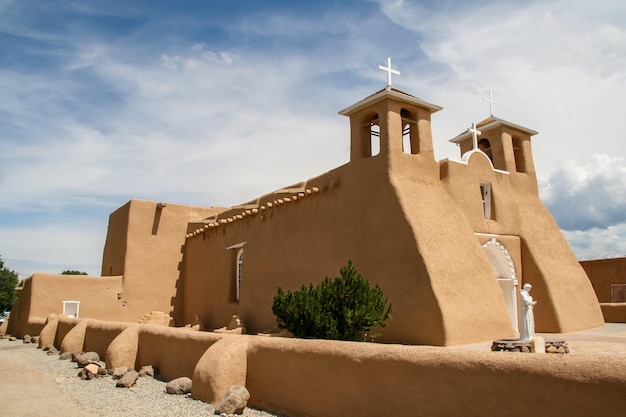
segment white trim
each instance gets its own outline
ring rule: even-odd
[[[483,181],[480,181],[479,184],[480,188],[483,207],[483,213],[485,219],[493,219],[492,214],[492,198],[491,183]]]
[[[442,110],[443,107],[432,104],[410,95],[401,93],[390,89],[384,89],[338,112],[341,115],[347,116],[367,106],[371,105],[389,97],[415,105],[429,110],[433,113]]]
[[[248,241],[244,241],[228,247],[226,248],[227,250],[234,249],[238,249],[243,247],[247,242]]]
[[[442,163],[448,162],[461,164],[466,165],[468,165],[468,160],[460,160],[456,159],[446,158],[444,159],[439,161],[440,165]],[[510,175],[509,171],[497,169],[493,168],[493,165],[491,165],[493,169],[493,173],[494,172],[502,174]],[[462,156],[468,155],[467,154],[470,153],[474,151],[468,151],[468,152]],[[477,152],[480,152],[488,158],[482,151],[478,150]],[[468,157],[471,156],[469,154]],[[491,164],[491,160],[489,160],[490,162]]]
[[[534,130],[503,120],[493,116],[490,117],[495,120],[493,120],[483,125],[479,125],[480,129],[484,132],[492,128],[500,125],[520,131],[529,135],[530,136],[534,136],[538,134],[538,132]],[[470,138],[471,134],[469,131],[466,131],[449,140],[449,142],[458,144],[464,140]]]
[[[68,317],[75,318],[79,318],[80,301],[72,300],[65,300],[67,301],[63,301],[63,314],[67,315]],[[67,309],[68,305],[75,305],[76,308],[74,316],[67,313]]]
[[[243,266],[243,259],[244,251],[242,247],[237,251],[236,258],[236,298],[238,302],[240,300],[240,296]]]

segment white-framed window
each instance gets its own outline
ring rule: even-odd
[[[241,287],[243,274],[243,267],[244,251],[243,247],[248,242],[243,242],[227,247],[227,250],[235,250],[234,279],[235,283],[235,292],[234,297],[237,302],[240,300]]]
[[[482,202],[484,218],[488,219],[492,219],[492,212],[491,208],[492,204],[491,193],[491,184],[487,182],[480,182],[480,190]]]
[[[70,318],[77,318],[79,317],[79,313],[80,301],[77,301],[72,300],[68,301],[63,301],[63,314],[67,315]]]
[[[243,247],[237,251],[236,258],[236,298],[238,302],[240,299],[240,291],[242,279],[243,265],[243,260],[244,252]]]

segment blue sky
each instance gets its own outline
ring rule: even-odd
[[[579,259],[626,256],[626,143],[620,127],[626,105],[626,4],[622,1],[317,1],[313,2],[275,1],[71,1],[0,0],[0,255],[22,278],[37,271],[54,272],[76,268],[98,276],[109,213],[133,197],[184,204],[230,206],[331,169],[348,161],[349,121],[336,112],[386,86],[386,74],[377,69],[390,56],[402,75],[393,79],[396,87],[445,108],[432,117],[436,159],[459,158],[457,148],[447,141],[489,115],[489,106],[481,100],[493,89],[497,103],[494,115],[540,132],[532,142],[542,198],[551,210]]]

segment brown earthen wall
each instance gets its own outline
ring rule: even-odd
[[[127,235],[129,214],[131,202],[130,201],[110,214],[103,254],[101,272],[102,276],[124,276],[127,244]]]
[[[185,328],[173,328],[151,325],[140,325],[139,334],[136,367],[138,369],[145,365],[151,365],[157,368],[160,375],[169,380],[183,376],[192,377],[196,365],[207,349],[224,336],[214,333],[193,331]]]
[[[160,206],[154,201],[131,200],[129,204],[127,224],[122,220],[113,222],[121,227],[126,225],[126,230],[116,230],[111,232],[113,236],[126,235],[126,249],[124,261],[124,285],[123,292],[118,304],[123,305],[124,321],[137,322],[146,314],[152,311],[162,311],[169,315],[174,309],[174,299],[182,284],[179,280],[183,246],[188,222],[206,217],[222,209],[197,207],[172,204]],[[127,212],[121,212],[120,216],[125,216]]]
[[[148,325],[132,325],[141,332],[137,344],[137,369],[144,364],[156,365],[167,380],[182,376],[194,377],[194,391],[203,398],[220,398],[207,390],[223,390],[228,381],[244,381],[251,395],[248,405],[296,417],[313,415],[323,417],[352,415],[367,416],[391,415],[466,416],[500,415],[584,415],[623,416],[626,409],[626,363],[617,356],[605,355],[582,355],[525,354],[502,352],[479,352],[459,349],[348,342],[223,335]],[[86,320],[85,335],[102,335],[103,342],[116,324]],[[57,331],[66,333],[80,320],[60,319]],[[220,349],[211,355],[211,347],[224,337],[229,338],[226,350]],[[128,346],[116,345],[118,349],[133,349]],[[248,354],[245,359],[240,357],[245,350]],[[216,363],[224,365],[219,367],[209,366]]]
[[[600,303],[601,308],[605,322],[616,323],[626,323],[626,303]]]
[[[83,346],[82,350],[86,352],[92,351],[97,352],[103,361],[105,358],[107,349],[114,339],[123,331],[130,326],[136,325],[131,323],[119,322],[100,321],[92,320],[86,328]],[[64,319],[60,319],[62,322]]]
[[[623,416],[626,411],[626,364],[615,356],[525,354],[465,351],[453,349],[343,342],[254,338],[249,344],[246,385],[251,394],[249,405],[295,417],[314,416],[319,417],[401,415],[448,416],[523,415]]]
[[[242,290],[238,310],[248,330],[255,332],[268,330],[275,326],[275,318],[271,310],[272,300],[279,286],[286,290],[294,290],[310,283],[318,284],[326,276],[338,276],[340,268],[351,258],[356,267],[372,284],[379,283],[394,307],[393,319],[382,332],[386,341],[441,344],[446,343],[438,305],[433,296],[423,262],[401,206],[386,174],[385,162],[382,155],[354,163],[362,168],[350,172],[343,167],[308,181],[307,188],[319,188],[320,192],[289,203],[278,204],[256,215],[208,231],[188,239],[185,269],[187,278],[185,284],[186,322],[198,313],[208,329],[225,326],[231,318],[220,312],[233,310],[234,257],[227,256],[227,247],[245,241]]]
[[[580,262],[588,277],[591,283],[600,303],[613,303],[611,292],[611,284],[621,284],[626,285],[626,257],[620,257],[622,258],[603,259],[583,261]]]
[[[449,161],[441,161],[443,183],[447,191],[462,210],[468,222],[476,233],[519,236],[521,240],[521,270],[519,287],[526,283],[533,284],[532,295],[538,303],[535,309],[535,320],[537,331],[546,332],[566,332],[601,326],[603,322],[599,306],[591,288],[571,249],[550,213],[540,201],[536,191],[536,182],[531,165],[525,168],[532,170],[530,174],[513,171],[507,174],[492,172],[487,157],[480,153],[473,153],[465,164]],[[492,219],[484,219],[479,184],[482,180],[491,184]],[[514,168],[514,159],[506,162]],[[505,165],[505,158],[500,162]]]
[[[79,317],[87,317],[110,318],[119,315],[117,303],[117,294],[122,291],[122,277],[94,277],[75,275],[62,275],[35,273],[32,278],[30,306],[29,317],[36,317],[45,318],[50,314],[63,314],[63,301],[80,301],[79,310]]]
[[[54,340],[54,346],[59,350],[67,335],[84,319],[73,319],[65,317],[59,317]]]
[[[597,298],[586,275],[547,208],[533,195],[525,199],[520,199],[522,251],[523,267],[524,272],[523,283],[533,284],[532,294],[537,303],[535,309],[536,331],[541,332],[558,332],[565,333],[602,326],[604,321]]]

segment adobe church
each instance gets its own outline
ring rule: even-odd
[[[239,314],[249,333],[269,332],[277,323],[270,306],[279,286],[289,291],[335,276],[349,259],[372,285],[379,284],[393,306],[392,318],[381,332],[380,342],[445,346],[517,336],[519,323],[519,291],[526,282],[533,286],[537,332],[569,332],[601,326],[604,322],[595,292],[548,209],[540,202],[530,140],[538,132],[492,116],[451,140],[460,150],[459,160],[434,160],[431,115],[442,108],[391,86],[391,65],[388,61],[388,86],[339,112],[350,121],[350,161],[316,177],[273,191],[235,207],[196,207],[139,200],[132,200],[111,214],[102,263],[102,277],[83,277],[36,274],[22,282],[18,301],[10,317],[9,334],[37,334],[50,313],[119,321],[148,321],[160,312],[177,327],[193,323],[208,331],[225,326],[234,314]]]

